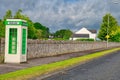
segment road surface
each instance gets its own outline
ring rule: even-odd
[[[116,52],[113,54],[108,55],[101,58],[97,59],[94,60],[89,62],[82,65],[77,66],[69,70],[65,71],[62,72],[47,78],[41,80],[120,80],[120,51],[119,51],[117,52]],[[38,78],[34,78],[34,80],[40,80],[40,77],[36,77]]]

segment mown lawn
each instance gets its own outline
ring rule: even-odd
[[[101,57],[105,55],[107,55],[113,52],[120,50],[120,48],[114,48],[112,49],[103,51],[94,53],[93,54],[89,54],[84,56],[79,57],[66,60],[53,63],[43,65],[39,66],[37,66],[21,70],[20,70],[13,72],[12,72],[5,74],[0,75],[0,80],[27,80],[33,77],[38,76],[45,74],[48,74],[50,72],[54,72],[54,71],[63,69],[71,66],[85,62],[96,58]]]

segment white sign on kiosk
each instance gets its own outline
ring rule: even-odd
[[[5,63],[17,63],[26,62],[27,60],[27,22],[25,20],[17,19],[7,19],[5,22],[6,28],[5,43]]]

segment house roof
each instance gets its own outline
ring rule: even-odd
[[[88,38],[89,36],[89,34],[73,34],[73,37],[79,37]]]
[[[97,30],[91,30],[87,29],[92,33],[97,33]]]
[[[90,34],[91,33],[96,34],[97,32],[97,30],[89,29],[88,29],[84,27],[82,28],[76,32],[74,33],[77,34]]]

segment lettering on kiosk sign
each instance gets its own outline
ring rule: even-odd
[[[11,21],[7,23],[10,25],[18,24],[17,25],[20,23],[16,21]]]

